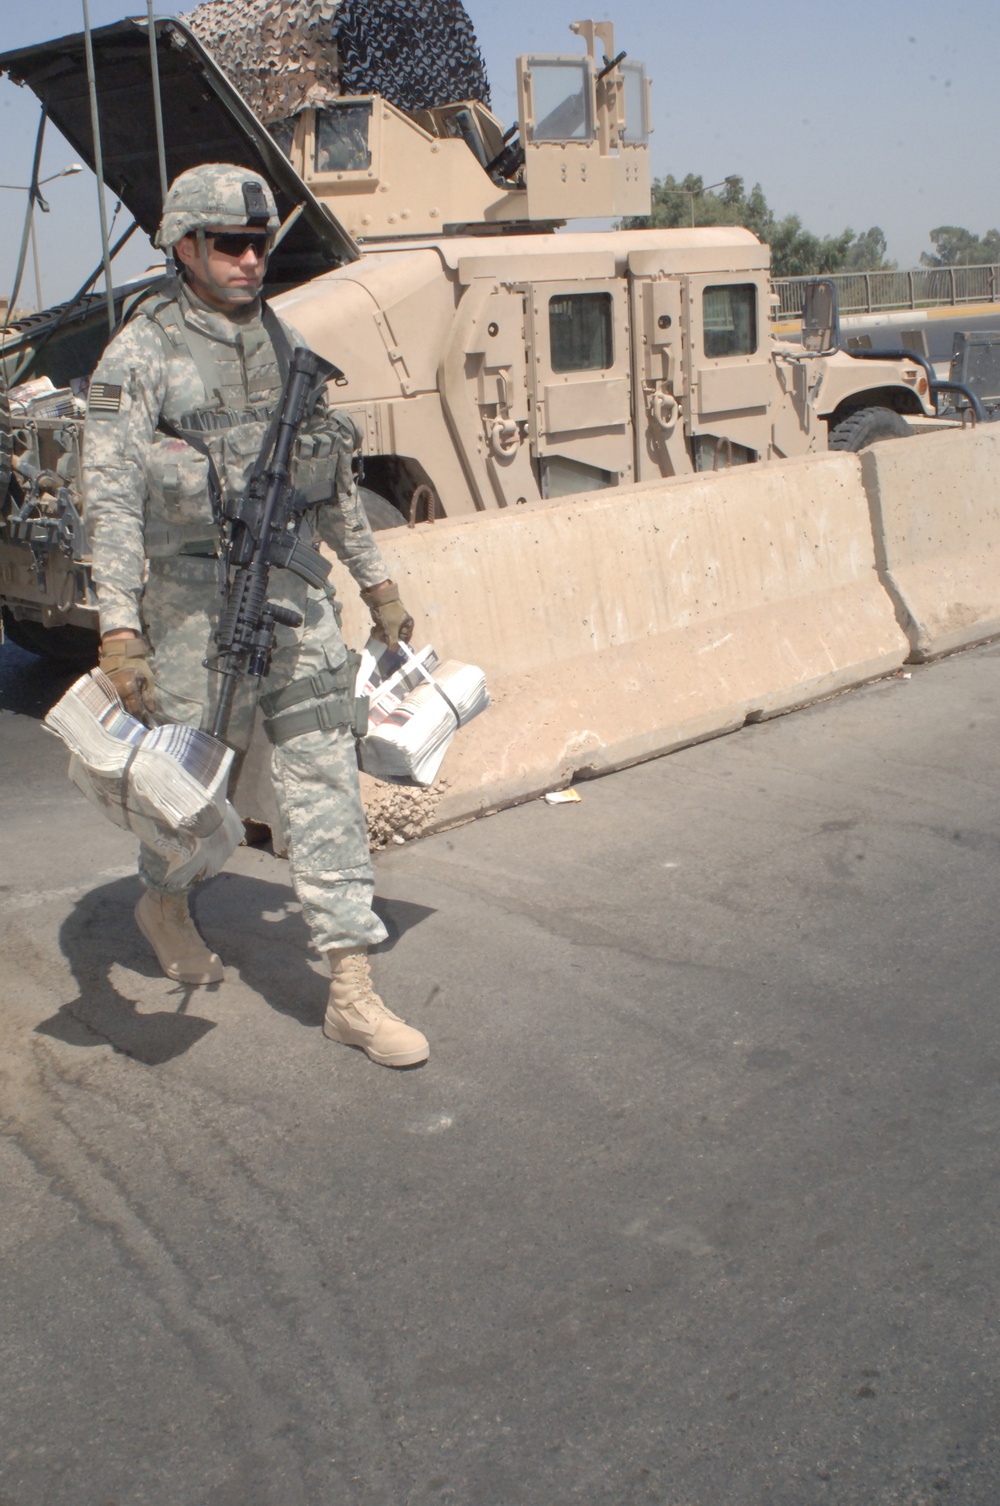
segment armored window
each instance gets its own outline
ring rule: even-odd
[[[268,127],[269,134],[286,157],[291,157],[296,121],[294,116],[271,123]]]
[[[712,359],[730,356],[749,355],[755,352],[758,344],[757,323],[757,290],[755,284],[743,284],[706,287],[703,299],[704,355]]]
[[[647,116],[647,84],[646,71],[643,64],[626,61],[620,66],[624,82],[625,126],[622,139],[629,144],[644,144],[648,141],[649,131],[649,124]]]
[[[562,294],[551,297],[549,304],[549,319],[551,362],[554,373],[590,370],[607,370],[614,365],[613,317],[612,297],[609,292],[577,294]]]
[[[372,166],[369,142],[371,103],[353,103],[332,104],[316,112],[315,167],[316,172],[344,172],[364,170]]]
[[[534,118],[530,133],[531,141],[590,141],[595,134],[592,113],[590,73],[586,62],[546,60],[532,57],[529,61],[532,106]]]

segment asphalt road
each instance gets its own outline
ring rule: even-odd
[[[957,332],[996,330],[1000,327],[1000,307],[986,314],[968,314],[959,307],[953,311],[945,310],[945,317],[921,318],[918,313],[908,317],[905,311],[895,310],[892,314],[893,323],[887,324],[884,317],[850,316],[843,321],[843,333],[845,338],[850,335],[870,334],[873,349],[888,349],[897,348],[904,343],[901,337],[907,326],[921,330],[926,340],[928,359],[940,368],[940,374],[947,375],[954,347],[954,337]]]
[[[845,344],[849,336],[869,334],[874,349],[898,349],[907,326],[920,329],[926,339],[928,359],[937,367],[939,376],[946,377],[950,366],[956,332],[1000,330],[1000,307],[990,313],[970,315],[960,308],[948,310],[946,317],[921,319],[918,314],[908,314],[900,309],[892,311],[893,324],[887,324],[885,317],[857,315],[845,316],[842,321],[842,334]],[[783,339],[799,343],[799,332],[782,334]]]
[[[1000,1066],[996,917],[1000,899],[1000,646],[992,645],[589,785],[577,806],[532,804],[380,856],[377,893],[392,936],[374,966],[385,998],[431,1036],[428,1066],[395,1074],[321,1038],[324,979],[307,954],[284,863],[249,849],[198,900],[202,927],[230,965],[223,986],[187,991],[162,979],[133,923],[132,845],[73,792],[37,716],[62,683],[10,646],[0,651],[3,800],[0,1218],[0,1506],[925,1506],[995,1506],[1000,1497],[997,1223]]]

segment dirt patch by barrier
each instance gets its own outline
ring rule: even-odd
[[[375,778],[361,771],[360,776],[361,795],[366,815],[371,850],[376,851],[419,837],[430,824],[447,784],[447,778],[440,778],[429,788],[393,784]]]

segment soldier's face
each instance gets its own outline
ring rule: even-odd
[[[197,296],[210,306],[224,311],[234,306],[252,302],[258,296],[266,270],[269,239],[265,234],[235,233],[231,226],[204,231],[204,243],[193,233],[186,234],[176,245],[175,253],[186,269],[187,278]],[[245,243],[232,249],[227,242]]]

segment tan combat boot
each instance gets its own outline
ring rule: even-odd
[[[416,1029],[407,1025],[390,1011],[373,989],[366,947],[332,949],[327,952],[332,974],[332,980],[324,1024],[324,1033],[329,1039],[360,1047],[378,1064],[393,1067],[411,1066],[424,1061],[429,1057],[429,1046],[425,1037]]]
[[[146,888],[135,909],[135,919],[139,929],[153,948],[164,974],[174,980],[190,984],[207,984],[223,981],[224,973],[220,958],[208,948],[198,933],[189,912],[187,895],[183,893],[165,895]]]

